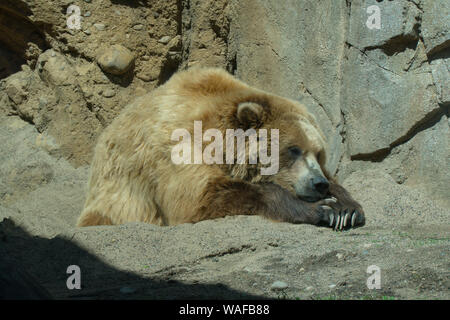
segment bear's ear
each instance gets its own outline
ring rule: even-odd
[[[237,112],[237,117],[239,121],[245,128],[258,127],[262,123],[264,110],[260,104],[252,102],[243,102],[238,105]]]

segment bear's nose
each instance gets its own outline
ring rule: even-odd
[[[318,176],[320,177],[315,177],[312,182],[315,190],[321,194],[321,195],[325,195],[328,191],[329,186],[329,182],[323,177],[322,177]]]

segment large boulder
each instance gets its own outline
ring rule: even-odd
[[[450,2],[446,0],[423,0],[423,18],[421,31],[428,54],[431,55],[439,51],[442,51],[450,46]]]
[[[103,71],[116,75],[121,75],[128,71],[133,65],[134,57],[131,51],[121,45],[114,45],[104,50],[106,51],[99,57],[98,62]]]

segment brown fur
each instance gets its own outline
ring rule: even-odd
[[[164,85],[153,92],[135,101],[103,132],[96,146],[86,203],[77,225],[120,224],[131,221],[141,221],[162,225],[171,225],[239,214],[257,214],[278,221],[319,224],[324,214],[318,203],[314,204],[301,201],[294,195],[293,184],[292,161],[286,154],[287,147],[297,145],[303,150],[318,156],[322,169],[326,160],[324,138],[313,117],[299,103],[248,86],[220,69],[191,69],[176,74]],[[171,133],[178,128],[185,128],[193,135],[193,120],[202,120],[203,132],[209,128],[215,128],[221,131],[225,138],[225,129],[250,128],[280,129],[280,159],[279,172],[271,176],[260,176],[260,164],[208,165],[204,164],[176,165],[171,162],[171,149],[177,142],[171,141]],[[258,117],[244,112],[238,117],[238,106],[245,102],[255,103]]]

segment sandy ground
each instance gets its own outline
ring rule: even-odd
[[[28,272],[55,297],[61,299],[168,299],[191,298],[207,299],[274,298],[297,299],[449,299],[450,239],[449,208],[444,204],[428,200],[419,189],[397,184],[388,174],[377,171],[362,171],[353,173],[343,183],[366,210],[367,224],[362,228],[338,233],[326,228],[272,222],[258,217],[240,216],[169,227],[162,227],[140,223],[131,223],[119,226],[75,228],[75,222],[82,208],[88,172],[88,167],[73,168],[67,161],[50,156],[42,145],[39,134],[29,124],[17,119],[0,119],[0,222],[0,243],[13,261]],[[81,270],[82,290],[69,290],[66,285],[68,276],[66,272],[68,265],[78,265]],[[381,288],[369,290],[366,284],[368,277],[367,268],[373,264],[380,268]],[[284,288],[271,288],[275,281],[281,281]]]

